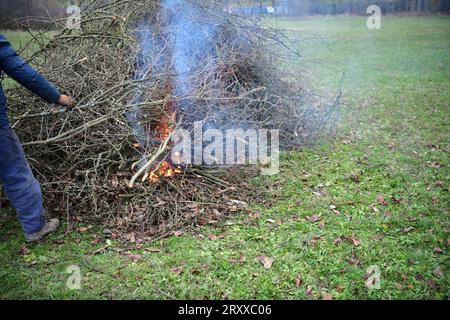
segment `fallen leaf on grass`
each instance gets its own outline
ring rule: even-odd
[[[338,284],[335,288],[336,291],[340,293],[343,292],[344,289],[343,286],[339,285]]]
[[[348,259],[348,261],[351,265],[355,265],[356,266],[360,265],[360,261],[357,256],[353,255]]]
[[[260,256],[256,259],[263,265],[265,269],[270,269],[272,266],[275,259],[271,257],[261,256]]]
[[[195,269],[191,269],[191,274],[195,274],[193,275],[197,274],[200,274],[201,272],[201,270],[199,269],[193,268]]]
[[[384,239],[384,235],[374,235],[376,236],[370,237],[371,242],[372,241],[378,241]]]
[[[298,276],[295,280],[295,284],[298,289],[302,284],[303,282],[301,278],[299,277]]]
[[[333,298],[331,294],[329,293],[323,292],[322,295],[322,300],[333,300]]]
[[[403,229],[402,232],[404,233],[408,233],[412,231],[413,229],[414,231],[414,227],[407,227]]]
[[[175,237],[179,237],[185,234],[184,233],[184,232],[180,230],[176,231],[174,231],[173,234]]]
[[[248,215],[250,219],[255,220],[257,220],[261,218],[260,214],[258,213],[249,213],[249,215]]]
[[[365,274],[363,278],[365,280],[363,281],[367,281],[375,272],[373,269],[369,269]],[[373,284],[375,281],[375,277],[373,280]],[[367,284],[366,282],[366,286],[367,288]]]
[[[361,243],[361,241],[355,238],[350,237],[346,239],[350,241],[353,243],[353,245],[358,247]]]
[[[322,238],[322,236],[315,236],[309,241],[309,245],[314,246],[316,246],[319,240],[320,241]]]
[[[385,199],[382,195],[379,195],[377,198],[378,203],[383,206],[387,206],[388,204]]]
[[[312,223],[315,223],[319,221],[320,220],[320,216],[316,215],[314,215],[310,217],[309,218],[308,220]]]
[[[327,193],[323,191],[317,191],[313,192],[314,195],[318,197],[323,197],[327,195]]]
[[[394,204],[400,204],[402,203],[402,199],[398,198],[394,196],[391,196],[391,199]]]
[[[347,241],[351,243],[355,246],[357,247],[360,246],[361,242],[360,240],[354,237],[338,237],[333,241],[333,245],[337,245],[339,244],[343,241]]]
[[[83,233],[87,232],[87,230],[88,232],[90,228],[86,227],[80,227],[79,229],[78,227],[78,232]]]
[[[351,173],[351,177],[350,175],[351,180],[355,181],[356,182],[360,182],[360,175],[356,173]]]
[[[431,288],[436,289],[438,287],[436,283],[436,282],[431,279],[428,279],[426,282]]]
[[[127,254],[126,256],[131,260],[136,263],[137,262],[139,262],[142,258],[142,256],[137,254]]]
[[[210,241],[214,241],[218,240],[218,237],[215,235],[209,235],[208,238]]]
[[[436,267],[436,268],[433,272],[433,274],[439,277],[442,277],[443,276],[443,272],[440,267]]]
[[[28,255],[32,252],[31,251],[26,245],[23,245],[20,249],[20,254],[24,256]]]
[[[444,253],[443,252],[443,250],[442,249],[438,247],[434,247],[433,249],[433,253],[440,254]]]
[[[181,267],[175,267],[171,269],[171,272],[175,273],[177,275],[181,275],[183,271]]]

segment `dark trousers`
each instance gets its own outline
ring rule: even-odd
[[[40,185],[33,175],[32,171],[28,163],[18,138],[9,123],[6,112],[6,107],[0,105],[0,180],[7,198],[11,202],[17,213],[19,219],[23,227],[25,234],[32,234],[41,230],[44,224],[44,212],[42,195]]]

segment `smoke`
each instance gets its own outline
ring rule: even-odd
[[[141,22],[136,35],[139,45],[139,55],[135,80],[142,82],[141,89],[134,96],[132,102],[133,109],[126,116],[139,142],[143,145],[149,144],[147,132],[139,122],[141,114],[140,104],[145,93],[146,83],[154,84],[157,77],[163,79],[170,75],[172,79],[171,88],[171,96],[177,101],[176,108],[185,115],[185,124],[200,120],[196,114],[195,105],[189,98],[198,89],[194,85],[193,77],[201,75],[202,68],[211,67],[211,63],[217,63],[217,53],[215,43],[218,28],[225,19],[224,12],[210,3],[206,6],[186,0],[162,0],[160,8],[158,29],[157,31],[151,21],[144,18]]]
[[[163,4],[171,14],[167,28],[169,36],[169,42],[173,44],[172,55],[176,77],[174,95],[179,98],[188,96],[193,89],[189,80],[192,76],[207,59],[215,55],[212,44],[216,34],[218,20],[213,23],[208,21],[209,12],[205,9],[189,1],[183,0],[164,0]]]

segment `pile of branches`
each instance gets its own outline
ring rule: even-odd
[[[170,153],[169,135],[161,138],[161,120],[166,119],[170,131],[180,127],[191,129],[195,121],[203,121],[204,126],[222,129],[233,127],[279,129],[282,147],[286,148],[299,147],[309,139],[313,128],[320,128],[320,122],[305,105],[305,92],[282,69],[292,51],[287,49],[285,40],[281,32],[264,28],[254,21],[227,13],[219,2],[180,0],[92,0],[81,2],[81,23],[79,29],[65,28],[56,34],[34,33],[33,48],[39,47],[28,59],[63,92],[76,98],[77,106],[73,109],[59,108],[45,103],[24,90],[16,88],[10,90],[10,116],[38,179],[42,185],[48,210],[69,219],[95,218],[124,232],[137,231],[151,235],[179,227],[186,223],[206,223],[222,215],[245,209],[246,193],[251,187],[242,176],[254,175],[256,171],[247,167],[242,170],[183,166],[177,176],[152,183],[147,178],[149,169],[157,167]]]

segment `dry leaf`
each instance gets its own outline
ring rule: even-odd
[[[175,267],[171,269],[171,273],[172,272],[178,275],[182,274],[183,271],[181,267]]]
[[[443,253],[443,250],[442,249],[438,247],[434,247],[433,250],[434,253],[441,254]]]
[[[392,196],[391,199],[394,204],[401,204],[402,200],[394,196]]]
[[[336,291],[340,293],[343,292],[344,289],[343,286],[339,285],[337,285],[335,289],[336,289]]]
[[[388,204],[385,199],[382,195],[379,195],[377,198],[377,202],[381,205],[383,206],[387,206]]]
[[[403,290],[403,285],[399,284],[400,283],[395,283],[395,287],[399,290]]]
[[[214,241],[218,240],[218,237],[215,235],[209,235],[208,238],[210,241]]]
[[[322,295],[322,300],[333,300],[332,295],[329,293],[323,292]]]
[[[402,230],[404,234],[405,233],[408,233],[412,231],[413,229],[414,231],[414,227],[407,227]]]
[[[355,238],[350,238],[349,240],[352,242],[354,246],[359,246],[361,243],[361,241]]]
[[[358,266],[360,263],[360,261],[357,256],[353,255],[348,259],[348,262],[352,265]]]
[[[191,274],[197,274],[201,273],[201,270],[199,269],[193,268],[195,269],[191,269]]]
[[[134,262],[139,262],[142,258],[142,256],[137,254],[127,254],[127,257]]]
[[[439,277],[442,277],[443,275],[443,273],[440,267],[437,267],[433,272],[433,274]]]
[[[275,259],[271,257],[262,256],[258,256],[260,257],[257,257],[257,260],[262,263],[265,269],[270,269],[272,266]]]
[[[175,237],[179,237],[185,234],[184,233],[184,232],[180,230],[176,231],[174,231],[173,234]]]
[[[26,245],[23,245],[20,249],[20,254],[23,255],[28,255],[32,252],[31,251]]]

